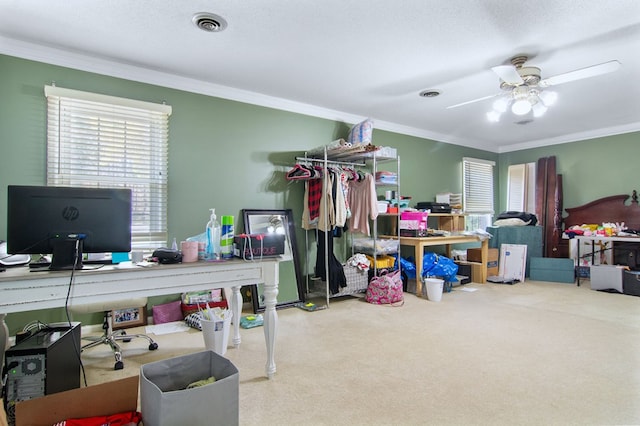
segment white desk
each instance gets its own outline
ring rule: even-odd
[[[190,291],[205,290],[231,287],[233,294],[231,304],[233,315],[233,345],[238,347],[241,341],[239,328],[242,303],[241,286],[264,283],[265,310],[264,314],[264,330],[267,353],[266,374],[270,379],[276,371],[274,356],[275,339],[277,330],[277,313],[275,308],[279,281],[279,258],[270,258],[254,262],[247,262],[240,260],[231,260],[217,263],[203,262],[122,269],[115,269],[111,266],[106,266],[100,269],[76,271],[70,295],[69,306],[99,302],[106,302],[138,297],[174,294]],[[32,310],[64,307],[70,280],[70,271],[42,272],[30,272],[27,267],[9,268],[0,274],[0,350],[7,337],[2,335],[8,332],[4,320],[6,314]]]

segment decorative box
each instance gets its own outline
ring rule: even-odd
[[[276,256],[284,254],[285,239],[285,235],[279,234],[242,234],[240,235],[234,236],[234,256],[246,259],[258,258],[263,257]]]

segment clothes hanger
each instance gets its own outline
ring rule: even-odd
[[[300,164],[295,164],[291,170],[285,175],[288,180],[298,180],[307,179],[311,178],[312,174],[311,169],[307,168]]]

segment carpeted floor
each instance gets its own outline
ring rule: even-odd
[[[458,286],[436,303],[406,293],[403,307],[374,306],[354,297],[331,301],[330,309],[308,312],[297,308],[279,309],[279,327],[276,346],[277,374],[268,381],[264,374],[266,357],[262,327],[241,330],[241,348],[229,348],[225,356],[240,370],[240,425],[394,425],[423,424],[446,425],[621,425],[640,424],[640,297],[591,291],[587,280],[580,285],[530,281],[514,285],[468,284],[476,292],[465,292]],[[107,347],[93,348],[82,354],[89,385],[138,374],[141,364],[205,349],[201,332],[192,330],[182,333],[154,336],[160,348],[150,353],[144,339],[124,344],[125,370],[113,371],[113,359]]]

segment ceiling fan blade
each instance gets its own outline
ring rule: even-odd
[[[546,87],[592,77],[612,72],[617,70],[621,67],[621,63],[617,60],[614,60],[607,62],[587,67],[561,74],[541,80],[539,84],[542,87]]]
[[[512,65],[501,65],[490,68],[499,76],[499,78],[503,81],[511,85],[519,85],[524,84],[524,81],[518,72],[516,68]]]
[[[495,95],[491,95],[471,100],[453,105],[446,107],[446,109],[451,109],[455,108],[474,103],[489,99],[499,95],[493,94]]]

